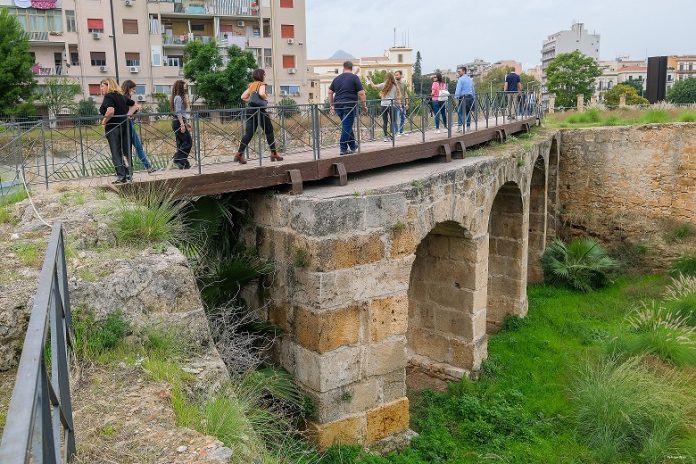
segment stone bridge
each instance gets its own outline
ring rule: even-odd
[[[245,296],[252,306],[263,308],[269,320],[284,329],[276,348],[276,357],[317,405],[310,428],[320,449],[337,442],[371,444],[409,430],[409,401],[406,395],[406,367],[413,366],[439,378],[456,379],[476,372],[487,355],[487,334],[497,329],[507,314],[523,316],[527,313],[526,285],[542,279],[538,261],[546,242],[555,235],[558,198],[559,134],[546,132],[532,143],[518,144],[449,163],[426,163],[404,166],[354,179],[346,186],[308,187],[301,196],[259,194],[251,196],[252,223],[245,229],[245,241],[277,265],[275,274]]]

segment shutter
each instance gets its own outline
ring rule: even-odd
[[[138,24],[137,20],[133,19],[123,19],[123,33],[126,34],[138,34]]]
[[[283,55],[283,68],[295,68],[295,55]]]
[[[140,54],[138,53],[132,53],[126,52],[125,55],[125,57],[127,61],[131,60],[136,61],[140,61]]]
[[[293,8],[293,0],[280,0],[280,7],[283,8]]]
[[[90,52],[90,56],[91,60],[106,60],[106,53],[104,52]]]
[[[88,29],[94,29],[103,30],[104,28],[104,23],[103,19],[88,19],[87,22]]]
[[[287,25],[283,24],[282,26],[281,24],[281,38],[294,38],[295,36],[294,25]]]
[[[89,92],[89,94],[93,96],[100,95],[101,93],[100,88],[100,84],[88,84]]]

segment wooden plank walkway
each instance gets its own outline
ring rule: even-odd
[[[170,169],[151,175],[144,172],[134,173],[133,183],[116,187],[111,184],[113,177],[102,177],[86,178],[69,182],[74,185],[120,189],[142,188],[148,186],[167,186],[174,189],[182,196],[200,196],[266,188],[290,184],[292,193],[301,194],[303,182],[334,178],[343,186],[347,180],[346,175],[437,156],[445,160],[462,156],[465,148],[495,140],[503,141],[512,134],[527,131],[538,122],[536,116],[494,125],[495,121],[491,120],[488,127],[464,133],[455,133],[448,139],[446,130],[439,134],[432,130],[425,131],[425,143],[421,132],[414,132],[396,138],[394,144],[380,140],[361,142],[359,153],[340,156],[338,146],[320,150],[320,159],[315,160],[313,151],[285,154],[282,162],[270,162],[268,151],[262,159],[249,160],[245,166],[231,161],[202,165],[200,174],[196,165],[187,170]],[[486,124],[479,121],[479,127]]]

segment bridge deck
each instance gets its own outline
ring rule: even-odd
[[[292,184],[290,170],[297,182],[292,189],[296,193],[302,192],[301,182],[339,177],[336,163],[342,163],[346,174],[350,174],[436,156],[446,156],[443,145],[447,145],[452,153],[460,153],[462,147],[468,147],[499,139],[503,130],[503,139],[510,135],[526,130],[538,121],[534,117],[496,124],[491,120],[489,129],[480,127],[486,124],[479,121],[479,129],[463,133],[454,133],[449,139],[446,130],[439,134],[432,130],[426,131],[424,143],[422,132],[415,132],[396,138],[393,147],[391,141],[362,141],[360,153],[340,157],[338,147],[320,149],[320,159],[315,159],[312,150],[284,155],[284,161],[271,163],[267,152],[262,160],[254,159],[243,165],[229,161],[203,165],[199,168],[195,166],[188,170],[169,169],[152,175],[142,172],[135,173],[132,185],[140,187],[149,185],[174,184],[180,194],[195,196],[225,193]],[[110,186],[113,176],[76,180],[79,185],[100,186]]]

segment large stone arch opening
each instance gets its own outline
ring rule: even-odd
[[[529,207],[528,262],[528,269],[527,280],[531,283],[537,283],[543,281],[543,274],[540,262],[540,258],[545,248],[546,238],[547,208],[547,186],[545,160],[543,156],[539,154],[533,168],[530,184]]]
[[[488,228],[489,242],[488,265],[487,308],[487,327],[489,332],[497,330],[507,314],[526,315],[527,309],[526,286],[527,263],[526,236],[526,230],[528,222],[525,217],[521,190],[515,182],[507,182],[498,190],[491,209]]]
[[[417,246],[409,280],[408,297],[408,313],[407,350],[409,363],[431,375],[442,378],[457,379],[469,372],[478,369],[485,354],[486,300],[486,280],[481,278],[482,273],[485,278],[486,237],[472,238],[470,233],[457,222],[449,221],[437,224]]]

